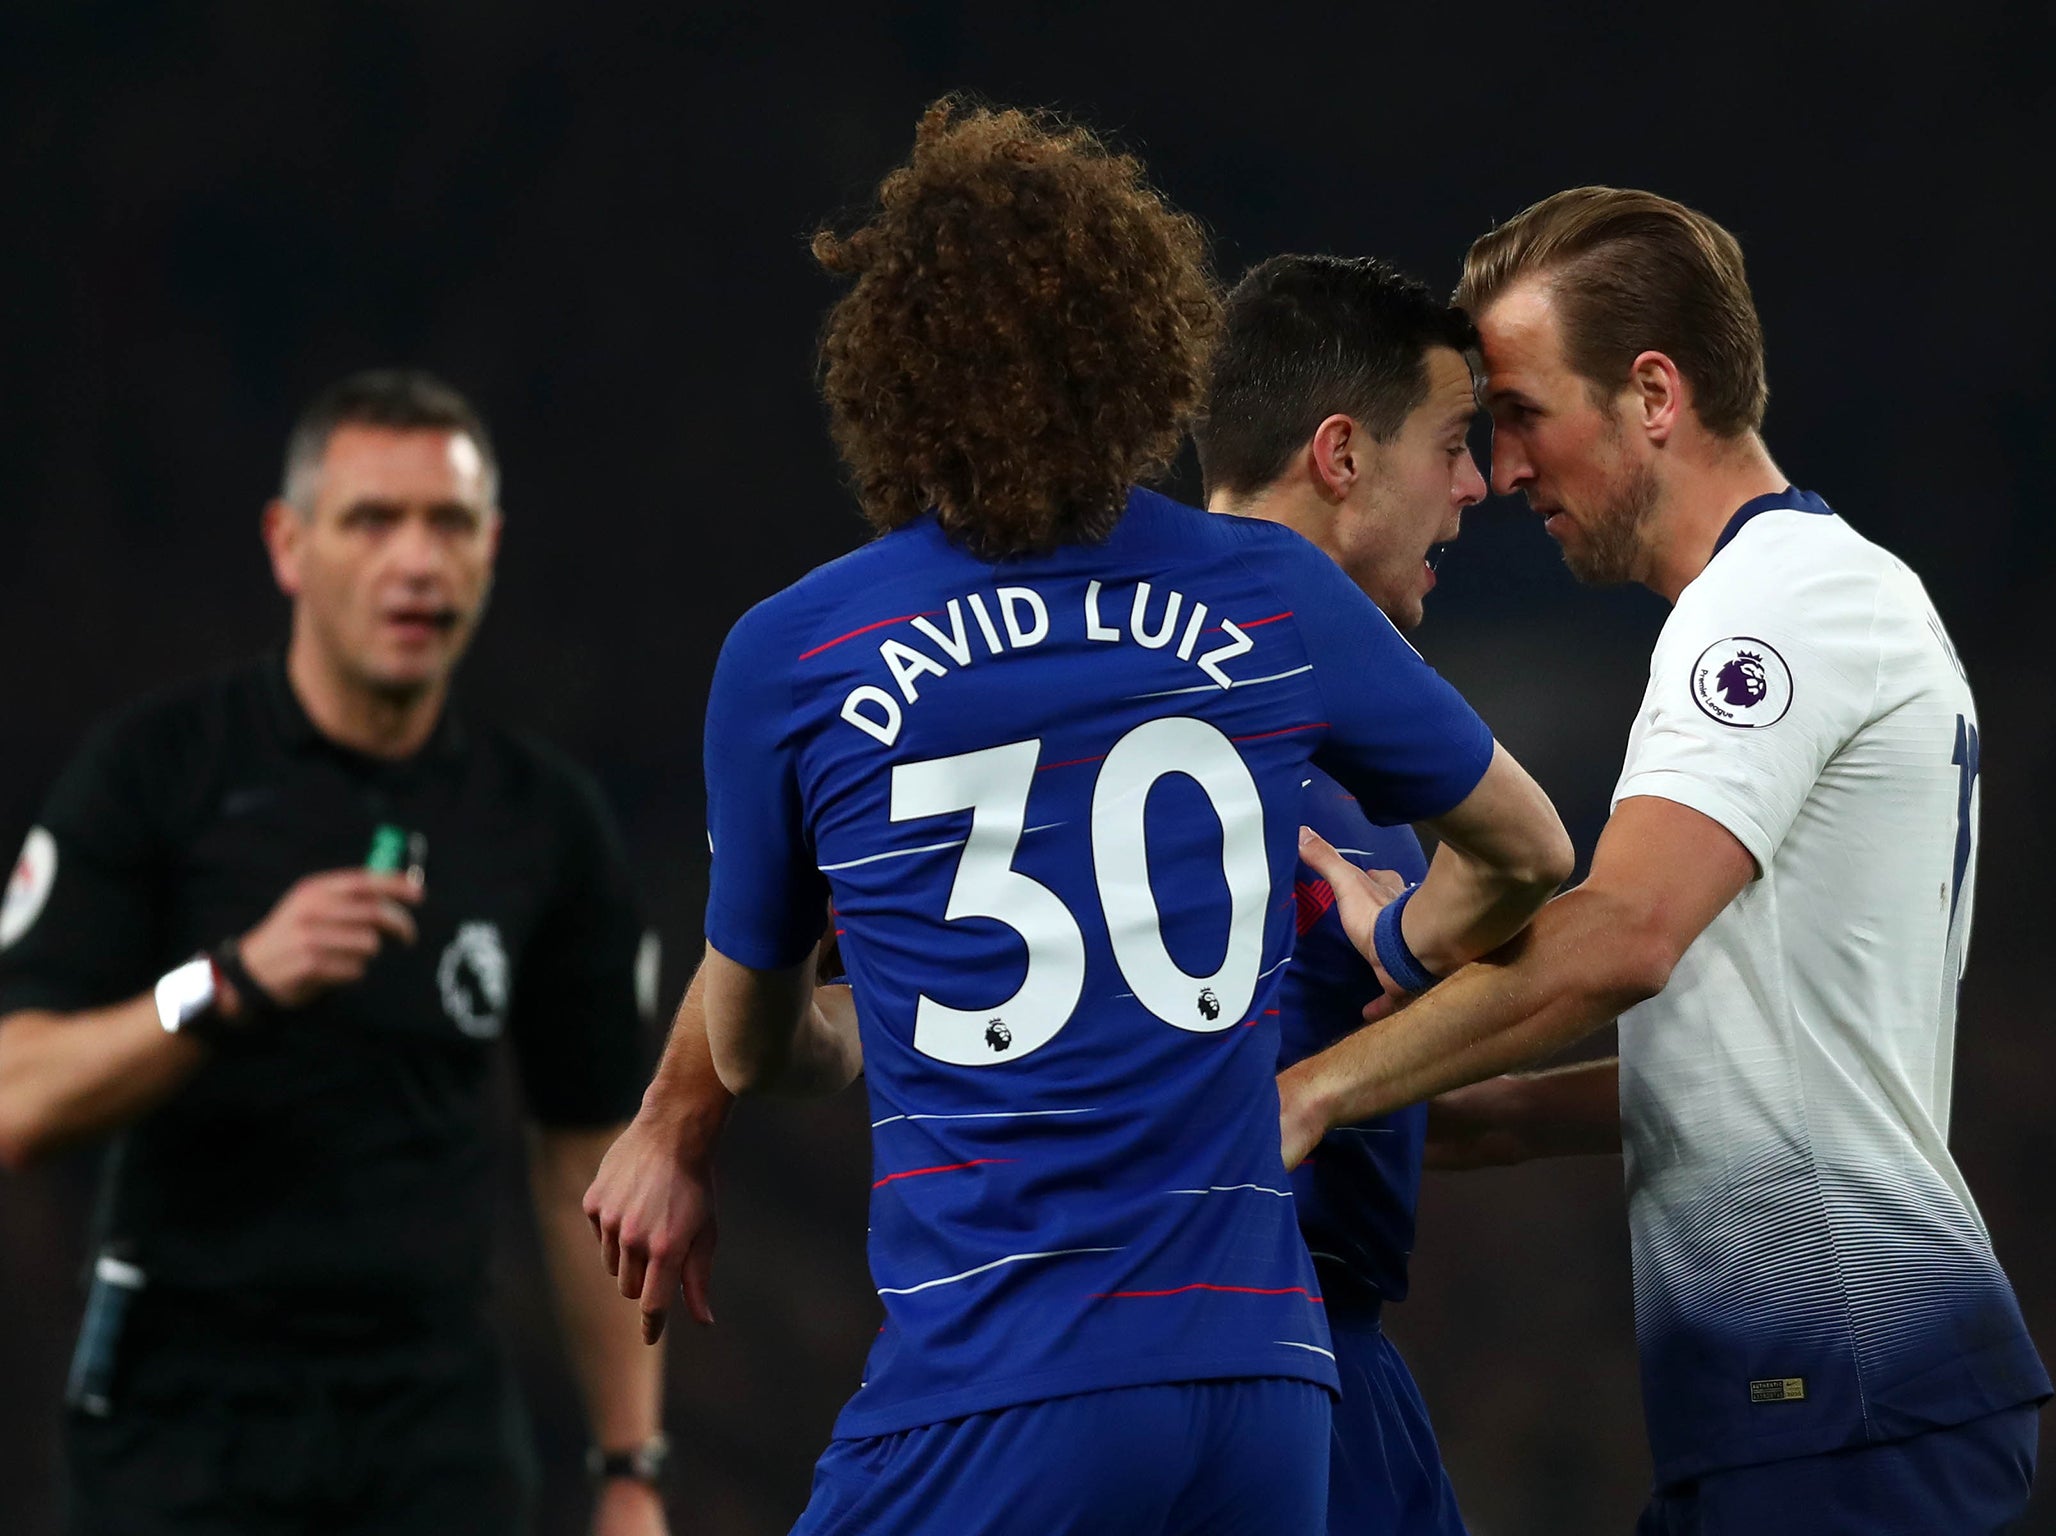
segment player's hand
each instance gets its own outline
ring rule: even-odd
[[[673,1121],[645,1107],[608,1151],[582,1205],[598,1237],[608,1272],[617,1277],[622,1295],[641,1302],[643,1341],[652,1345],[661,1338],[671,1301],[682,1292],[691,1317],[711,1326],[710,1281],[717,1231],[712,1153],[683,1149]]]
[[[297,882],[257,926],[242,937],[237,948],[244,969],[276,1006],[300,1008],[328,990],[360,980],[375,955],[388,940],[413,944],[417,931],[411,911],[422,899],[422,888],[403,875],[356,868],[311,875]]]
[[[1423,1166],[1433,1169],[1451,1171],[1510,1165],[1528,1160],[1533,1154],[1519,1128],[1517,1109],[1522,1083],[1512,1076],[1498,1076],[1429,1099]]]
[[[627,1478],[610,1478],[601,1482],[595,1496],[591,1526],[592,1536],[668,1536],[668,1526],[660,1494],[646,1483]]]
[[[1406,883],[1396,872],[1388,870],[1365,871],[1348,862],[1321,835],[1302,825],[1299,836],[1299,856],[1327,881],[1335,894],[1337,913],[1348,939],[1372,966],[1385,995],[1395,1000],[1408,996],[1391,979],[1376,958],[1373,929],[1379,911],[1406,891]],[[1382,1016],[1365,1009],[1366,1020]]]

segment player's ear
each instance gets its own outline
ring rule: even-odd
[[[261,520],[261,534],[271,562],[275,580],[281,591],[289,597],[298,597],[301,587],[301,545],[307,530],[307,519],[297,510],[281,499],[274,499],[265,507]]]
[[[1676,427],[1686,406],[1686,385],[1674,361],[1666,354],[1651,350],[1638,355],[1631,366],[1630,385],[1636,422],[1650,441],[1657,444],[1665,443]]]
[[[1334,500],[1347,498],[1366,466],[1362,462],[1362,439],[1355,422],[1349,416],[1337,413],[1328,417],[1319,424],[1309,444],[1310,468],[1317,485]]]

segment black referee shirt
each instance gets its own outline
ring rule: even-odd
[[[274,657],[140,703],[98,728],[58,782],[14,880],[0,934],[0,1015],[21,1009],[80,1010],[133,999],[172,966],[258,923],[301,876],[365,863],[375,828],[385,824],[426,836],[426,882],[415,946],[388,942],[360,983],[330,992],[258,1040],[219,1048],[179,1092],[120,1136],[111,1150],[99,1218],[101,1236],[127,1245],[156,1294],[324,1335],[419,1320],[477,1300],[491,1243],[486,1114],[491,1053],[510,1041],[529,1112],[547,1127],[604,1127],[632,1116],[646,1077],[633,977],[640,931],[620,844],[591,780],[538,742],[444,718],[429,744],[399,763],[357,755],[317,733]]]

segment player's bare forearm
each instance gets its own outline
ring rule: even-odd
[[[639,1303],[640,1335],[646,1345],[660,1340],[673,1299],[682,1296],[692,1317],[711,1325],[711,1270],[719,1226],[715,1217],[714,1150],[735,1101],[715,1070],[708,1038],[705,1009],[707,974],[702,966],[680,1004],[660,1065],[635,1119],[607,1152],[583,1199],[582,1210],[600,1244],[603,1270],[618,1293]]]
[[[593,1260],[591,1231],[581,1201],[621,1127],[596,1130],[540,1129],[530,1139],[531,1186],[547,1269],[554,1289],[567,1352],[585,1404],[595,1444],[614,1449],[637,1446],[659,1430],[663,1355],[642,1347],[641,1312],[635,1303],[623,1297],[611,1276]]]
[[[1638,925],[1617,899],[1586,886],[1551,901],[1519,937],[1484,960],[1467,966],[1393,1016],[1367,1026],[1279,1076],[1289,1162],[1296,1162],[1328,1128],[1363,1120],[1539,1062],[1580,1040],[1634,1004],[1662,990],[1671,961],[1637,942]]]
[[[1495,746],[1493,758],[1480,782],[1456,808],[1429,824],[1441,841],[1423,884],[1402,914],[1402,930],[1413,953],[1432,973],[1441,975],[1498,948],[1522,928],[1573,870],[1574,851],[1550,800],[1503,747]]]
[[[844,984],[816,986],[811,1006],[795,1036],[792,1051],[776,1078],[768,1081],[760,1091],[778,1096],[803,1097],[832,1095],[845,1089],[862,1071],[862,1051],[851,986]]]
[[[1410,949],[1433,974],[1445,974],[1502,946],[1531,920],[1557,887],[1565,873],[1554,866],[1545,866],[1537,873],[1496,869],[1447,843],[1438,847],[1420,887],[1400,919]]]
[[[781,1052],[760,1058],[748,1077],[737,1081],[737,1092],[782,1097],[819,1097],[839,1093],[858,1077],[863,1063],[849,987],[845,986],[818,987]]]
[[[1280,1075],[1281,1130],[1288,1166],[1295,1164],[1327,1129],[1370,1117],[1546,1059],[1665,987],[1680,957],[1756,874],[1752,856],[1726,828],[1698,811],[1654,795],[1623,799],[1601,836],[1586,883],[1550,902],[1515,940],[1478,963],[1467,966],[1393,1016],[1371,1025]],[[1320,865],[1353,910],[1344,919],[1360,949],[1380,901],[1361,875],[1327,849]]]
[[[1444,1093],[1430,1100],[1424,1156],[1427,1167],[1448,1170],[1501,1166],[1550,1157],[1618,1154],[1621,1145],[1618,1106],[1618,1059],[1610,1058],[1533,1073],[1504,1075]]]
[[[705,968],[695,974],[676,1014],[658,1067],[644,1096],[639,1118],[661,1126],[675,1141],[679,1155],[688,1159],[709,1157],[734,1105],[734,1095],[724,1086],[716,1070],[708,1040],[705,1007]]]
[[[813,958],[775,971],[751,969],[725,957],[710,944],[701,974],[706,977],[707,1034],[714,1064],[724,1085],[733,1093],[815,1096],[837,1093],[855,1079],[863,1067],[853,1006],[843,1007],[836,995],[848,989],[815,987]]]
[[[24,1010],[0,1020],[0,1166],[18,1169],[50,1150],[130,1123],[172,1095],[204,1060],[207,1048],[190,1038],[167,1033],[161,1026],[151,993],[113,1007],[65,1014]]]

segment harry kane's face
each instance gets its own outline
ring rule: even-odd
[[[1603,586],[1637,578],[1641,564],[1643,531],[1655,506],[1658,489],[1653,468],[1635,456],[1612,406],[1595,400],[1588,381],[1572,371],[1564,356],[1560,319],[1545,279],[1529,278],[1513,284],[1477,318],[1487,374],[1486,401],[1494,423],[1492,488],[1501,495],[1523,492],[1579,581]]]
[[[1425,598],[1436,582],[1427,558],[1433,546],[1458,537],[1462,511],[1484,499],[1487,488],[1468,446],[1468,432],[1477,411],[1472,375],[1464,356],[1452,348],[1436,347],[1427,352],[1428,392],[1391,441],[1375,447],[1360,506],[1336,519],[1334,558],[1401,631],[1411,631],[1423,621]]]
[[[274,566],[281,586],[296,602],[296,616],[332,665],[352,682],[384,697],[415,697],[447,679],[472,636],[487,598],[500,523],[479,449],[468,434],[344,424],[332,433],[316,478],[313,508],[304,514],[277,504],[270,526]]]

